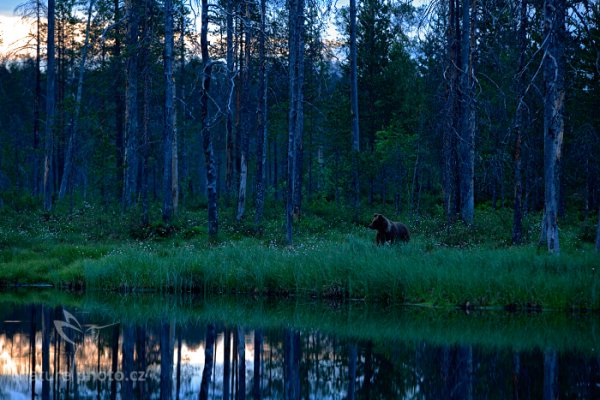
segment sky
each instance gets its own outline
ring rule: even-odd
[[[19,46],[19,45],[28,34],[31,26],[25,22],[19,17],[14,15],[14,9],[25,0],[0,0],[0,39],[3,41],[0,44],[0,57],[5,56],[9,50]]]
[[[0,59],[6,57],[10,52],[24,44],[32,25],[23,20],[18,16],[14,15],[14,9],[27,0],[0,0]],[[337,0],[337,7],[347,4],[347,0]],[[413,0],[414,5],[419,5],[424,3],[428,0]]]

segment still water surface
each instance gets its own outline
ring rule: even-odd
[[[598,350],[597,316],[521,315],[488,312],[467,314],[457,311],[370,308],[363,305],[267,304],[237,300],[209,302],[192,299],[176,299],[156,295],[143,298],[95,295],[93,299],[67,295],[45,295],[45,301],[35,301],[36,295],[0,297],[0,399],[100,398],[231,399],[541,399],[600,398],[600,357]]]

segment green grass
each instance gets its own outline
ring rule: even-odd
[[[220,238],[211,244],[207,239],[204,210],[182,210],[173,224],[167,227],[159,219],[144,227],[136,223],[136,210],[124,215],[112,210],[85,205],[71,213],[57,213],[45,219],[42,213],[0,210],[3,214],[0,230],[0,285],[47,283],[64,288],[85,288],[90,290],[234,293],[282,297],[356,299],[369,303],[410,304],[445,307],[584,309],[600,310],[600,301],[597,291],[600,258],[589,242],[588,226],[567,218],[561,226],[561,256],[550,256],[536,245],[539,216],[530,214],[525,220],[524,229],[528,245],[510,246],[511,210],[477,209],[475,226],[468,227],[458,223],[447,229],[441,215],[420,216],[406,219],[414,237],[408,245],[375,247],[373,231],[350,222],[348,210],[322,202],[307,205],[302,219],[296,224],[294,247],[283,244],[283,223],[275,206],[267,207],[266,221],[260,228],[254,227],[252,214],[240,223],[235,222],[232,209],[224,209],[220,215]],[[361,219],[368,223],[370,213],[364,210]]]

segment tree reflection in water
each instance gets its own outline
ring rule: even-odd
[[[595,352],[576,351],[567,352],[548,347],[516,350],[509,347],[496,347],[465,343],[447,344],[431,343],[426,337],[416,341],[370,339],[354,340],[351,335],[339,337],[316,331],[300,331],[292,328],[276,329],[243,327],[213,323],[180,322],[168,317],[142,325],[127,321],[102,329],[97,337],[85,336],[73,346],[58,335],[52,320],[62,313],[62,307],[55,309],[44,305],[4,308],[0,325],[0,398],[24,397],[48,399],[63,398],[147,398],[151,397],[189,399],[318,399],[322,398],[339,399],[421,398],[448,399],[525,399],[600,398],[600,360]],[[86,313],[73,313],[85,324]]]

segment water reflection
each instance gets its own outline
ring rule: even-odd
[[[525,399],[600,398],[600,356],[583,352],[567,352],[548,347],[519,351],[509,347],[493,347],[459,343],[445,345],[429,341],[427,337],[416,340],[347,339],[312,330],[254,328],[220,323],[180,322],[167,318],[142,324],[126,321],[99,321],[83,310],[69,310],[82,325],[116,323],[96,332],[80,336],[72,345],[57,329],[53,321],[62,319],[64,308],[41,305],[3,306],[0,325],[0,398],[30,399],[91,398],[131,399],[135,398],[188,399],[376,399],[399,398],[444,399]]]

